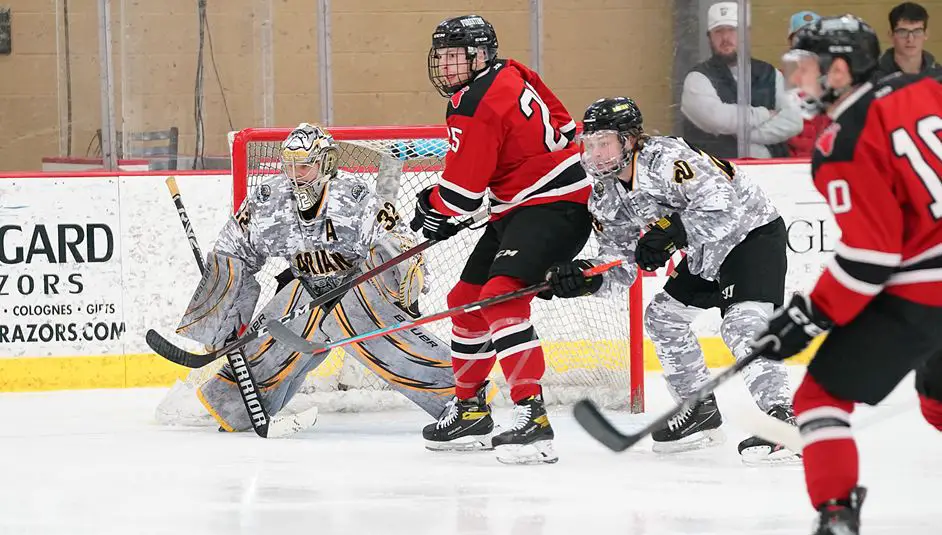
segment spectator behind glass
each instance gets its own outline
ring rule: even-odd
[[[831,121],[826,114],[803,114],[803,130],[797,135],[788,140],[787,144],[789,152],[789,156],[794,157],[810,158],[814,149],[814,144],[820,131],[824,129]],[[786,46],[791,47],[791,40],[797,30],[805,25],[820,19],[819,15],[810,11],[801,11],[791,16]],[[794,94],[797,99],[801,99],[801,95],[796,90]]]
[[[879,61],[878,69],[874,76],[874,80],[899,71],[911,74],[923,73],[937,66],[934,56],[923,49],[928,35],[928,25],[929,15],[924,7],[914,2],[904,2],[893,8],[889,13],[890,36],[893,46],[885,51]]]
[[[708,9],[708,36],[712,53],[711,58],[695,66],[685,77],[681,101],[681,111],[683,115],[683,138],[706,152],[721,158],[734,158],[738,156],[736,135],[739,123],[737,104],[737,81],[739,74],[737,66],[737,45],[738,7],[736,2],[718,2]],[[783,75],[770,64],[751,58],[751,107],[747,115],[750,145],[746,156],[756,158],[787,157],[789,153],[786,141],[801,132],[803,123],[796,99],[786,94]]]

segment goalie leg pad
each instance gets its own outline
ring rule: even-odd
[[[277,342],[268,335],[254,341],[245,347],[243,353],[248,361],[260,390],[258,394],[263,405],[270,415],[274,416],[290,401],[302,384],[307,373],[322,363],[329,354],[323,353],[316,355],[297,353]],[[209,381],[200,387],[197,396],[207,410],[217,421],[222,428],[228,431],[241,431],[253,429],[239,392],[239,380],[227,362]],[[311,296],[302,288],[298,280],[289,284],[271,300],[261,313],[267,317],[281,317],[312,300]],[[299,317],[287,324],[289,328],[311,341],[324,342],[326,338],[317,328],[323,314],[321,308]]]
[[[344,347],[347,356],[352,356],[393,388],[415,403],[433,417],[438,418],[454,394],[454,379],[451,368],[448,344],[423,327],[417,327]],[[374,285],[365,284],[351,290],[334,308],[323,324],[323,330],[331,339],[338,340],[408,320],[407,314],[398,306],[388,302]]]
[[[254,276],[250,275],[243,261],[235,258],[210,252],[206,258],[204,274],[176,331],[178,334],[214,348],[220,347],[231,334],[249,323],[260,293],[260,287]]]

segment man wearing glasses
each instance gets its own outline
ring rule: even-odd
[[[928,35],[927,27],[929,16],[925,8],[919,4],[912,2],[903,2],[892,9],[889,14],[890,31],[893,47],[886,50],[880,59],[878,69],[875,75],[875,79],[900,71],[910,74],[923,73],[936,66],[935,58],[923,49]]]

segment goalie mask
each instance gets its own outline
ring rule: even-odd
[[[593,178],[601,178],[619,173],[627,167],[637,141],[643,135],[642,116],[640,110],[633,100],[625,97],[599,99],[588,107],[583,118],[583,132],[580,137],[583,167]]]
[[[338,170],[339,150],[331,135],[319,126],[302,123],[293,130],[282,144],[281,151],[282,170],[291,181],[302,220],[313,219],[328,181],[336,176]]]
[[[498,44],[495,30],[491,24],[478,15],[468,15],[444,20],[436,28],[432,37],[432,44],[428,57],[428,76],[433,85],[443,97],[449,97],[459,91],[478,75],[496,62]]]
[[[879,40],[873,28],[857,17],[850,14],[836,17],[824,17],[799,29],[793,36],[791,49],[783,57],[783,69],[786,80],[794,87],[793,93],[798,96],[805,111],[814,114],[820,114],[841,97],[857,86],[869,80],[878,65],[880,50]],[[835,58],[842,58],[847,62],[850,73],[849,79],[843,80],[828,75]]]

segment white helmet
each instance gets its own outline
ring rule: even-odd
[[[282,171],[292,182],[298,204],[298,209],[302,216],[317,205],[328,181],[337,175],[339,159],[339,148],[329,132],[319,126],[301,122],[289,135],[282,144],[281,151]]]

